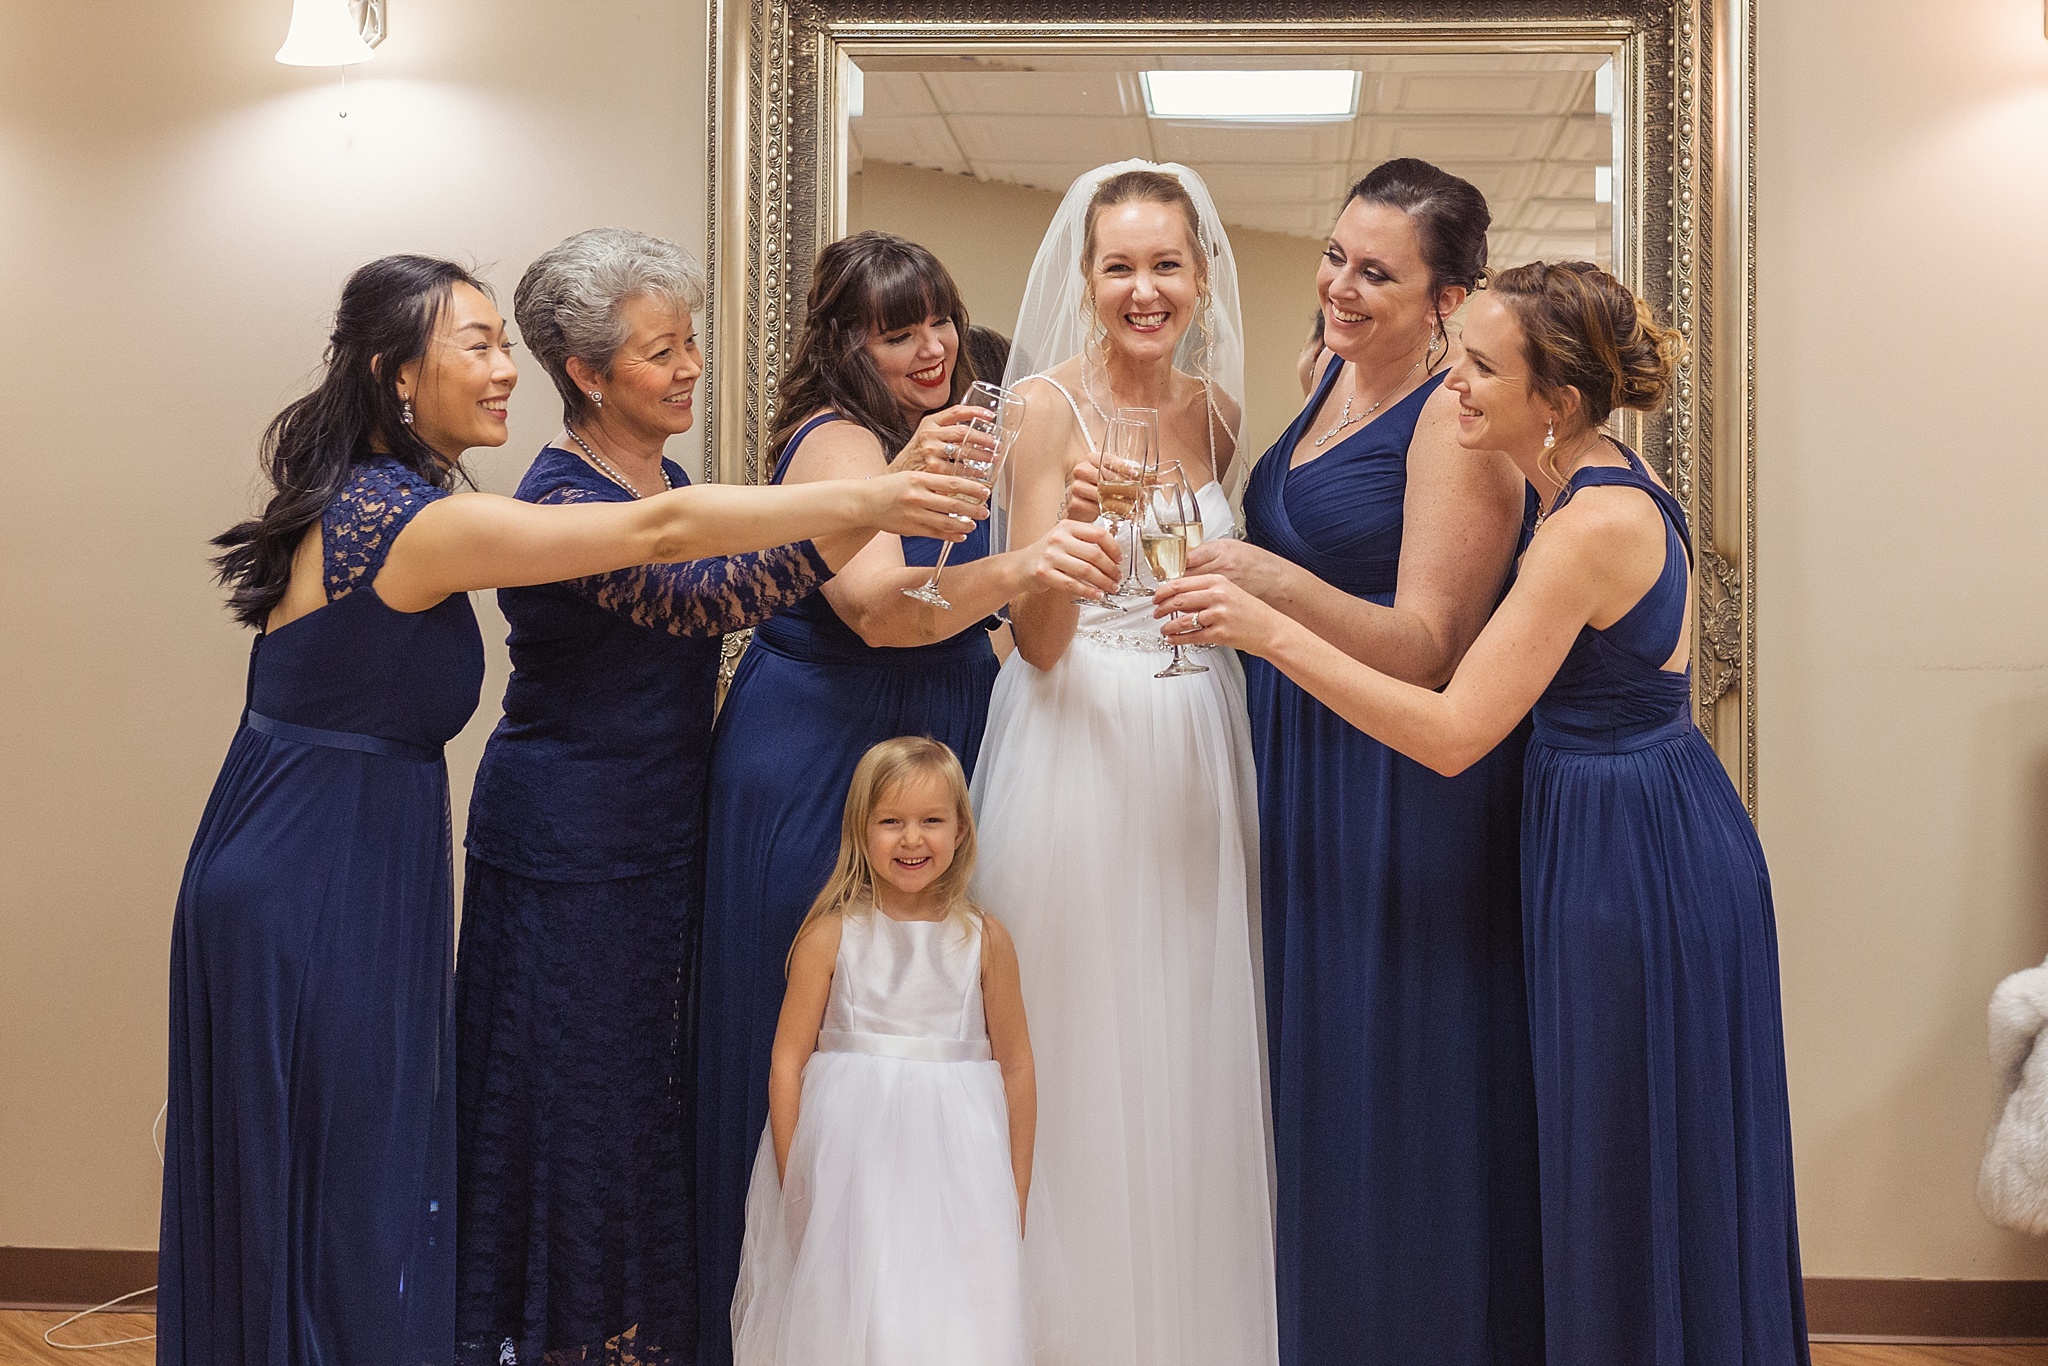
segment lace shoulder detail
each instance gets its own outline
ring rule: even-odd
[[[390,457],[374,457],[357,465],[340,493],[329,504],[322,514],[323,578],[327,601],[334,602],[376,579],[394,540],[420,509],[449,494]]]
[[[752,627],[811,594],[833,575],[812,542],[805,541],[754,553],[669,564],[639,566],[569,581],[568,588],[604,611],[640,626],[684,638],[705,639]],[[535,500],[543,504],[615,501],[586,488],[563,483]]]

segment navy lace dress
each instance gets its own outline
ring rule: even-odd
[[[166,1366],[327,1366],[330,1362],[444,1366],[453,1355],[454,1107],[450,1018],[453,920],[448,791],[442,747],[474,713],[483,674],[482,642],[468,599],[458,594],[419,614],[390,609],[371,587],[394,542],[418,510],[446,493],[388,457],[365,456],[323,516],[325,605],[257,639],[251,657],[247,706],[206,809],[183,876],[171,945],[168,1117],[161,1226],[158,1360]]]
[[[1629,612],[1603,631],[1585,627],[1534,710],[1535,733],[1528,747],[1522,842],[1529,987],[1540,1134],[1546,1327],[1550,1362],[1683,1366],[1787,1366],[1808,1361],[1797,1238],[1774,917],[1762,847],[1727,774],[1692,720],[1690,671],[1664,670],[1683,633],[1690,549],[1681,507],[1625,449],[1630,468],[1590,467],[1574,474],[1564,498],[1592,485],[1622,485],[1650,495],[1667,519],[1667,555],[1661,578]]]
[[[977,758],[998,666],[983,623],[969,623],[952,638],[916,648],[871,648],[843,623],[820,592],[767,620],[756,632],[721,712],[714,742],[701,987],[698,1155],[700,1178],[700,1362],[731,1361],[729,1314],[740,1262],[746,1192],[766,1117],[769,1056],[784,989],[784,963],[797,928],[834,865],[848,785],[860,756],[875,743],[904,734],[926,734],[950,745],[970,774]],[[965,563],[988,553],[985,521],[951,553],[950,563]],[[941,541],[906,537],[904,559],[915,566],[935,563]],[[779,483],[801,440],[833,415],[807,423],[789,442],[775,472]]]
[[[702,896],[706,771],[722,633],[751,625],[812,592],[830,573],[809,542],[749,555],[627,570],[575,581],[500,591],[513,665],[503,719],[487,745],[472,799],[457,985],[459,1208],[458,1361],[465,1366],[689,1363],[696,1353],[691,972]],[[550,446],[531,465],[516,496],[536,504],[629,500],[629,494],[575,455]],[[679,466],[664,465],[672,484],[688,482]]]
[[[1439,776],[1358,731],[1263,660],[1244,659],[1260,799],[1262,912],[1271,1097],[1277,1180],[1276,1261],[1282,1366],[1327,1366],[1371,1360],[1437,1366],[1542,1360],[1535,1119],[1523,974],[1517,846],[1524,728],[1456,779]],[[1302,414],[1254,470],[1244,497],[1248,539],[1368,602],[1392,604],[1401,549],[1409,444],[1435,378],[1302,467],[1289,469],[1290,454],[1341,367],[1332,366]]]

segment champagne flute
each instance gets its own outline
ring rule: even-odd
[[[1157,471],[1148,491],[1148,516],[1140,530],[1144,554],[1155,578],[1162,583],[1177,579],[1185,572],[1188,551],[1201,543],[1202,529],[1199,503],[1179,463],[1171,463]],[[1207,672],[1207,666],[1183,659],[1177,638],[1169,637],[1173,652],[1171,664],[1153,677],[1164,678]],[[1170,614],[1169,621],[1178,620],[1179,612]]]
[[[1141,489],[1149,483],[1157,468],[1161,457],[1161,450],[1157,408],[1118,406],[1115,422],[1134,424],[1142,431],[1135,447]],[[1136,575],[1140,546],[1134,529],[1132,553],[1126,560],[1123,579],[1117,586],[1117,592],[1141,594],[1146,590]]]
[[[1016,439],[1024,417],[1024,401],[1011,391],[984,381],[974,382],[961,402],[984,410],[984,415],[967,419],[969,433],[987,438],[986,444],[970,440],[962,442],[954,458],[961,474],[993,489],[1002,465]],[[938,590],[940,575],[947,562],[953,542],[944,542],[926,583],[903,591],[904,595],[946,611],[953,607]]]
[[[1109,422],[1099,463],[1097,485],[1098,503],[1121,547],[1122,527],[1133,519],[1143,492],[1146,472],[1147,432],[1141,423],[1114,418]],[[1114,591],[1100,599],[1103,605],[1121,606],[1117,594],[1143,592],[1142,585],[1136,580],[1134,555],[1126,557],[1123,578]]]

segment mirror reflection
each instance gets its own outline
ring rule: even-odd
[[[1205,178],[1229,232],[1241,282],[1247,364],[1244,445],[1262,451],[1301,407],[1295,358],[1315,318],[1314,271],[1343,191],[1374,166],[1394,157],[1420,157],[1470,181],[1484,193],[1493,214],[1489,258],[1496,267],[1540,259],[1584,259],[1611,269],[1619,253],[1612,205],[1616,140],[1612,52],[1329,52],[1314,56],[946,56],[866,55],[849,71],[845,232],[871,228],[897,233],[930,247],[955,276],[974,321],[1007,333],[1016,318],[1031,260],[1068,184],[1089,168],[1132,157],[1187,164]]]

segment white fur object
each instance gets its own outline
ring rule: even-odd
[[[2005,1096],[2002,1112],[1989,1137],[1977,1184],[1979,1204],[1992,1222],[2027,1233],[2048,1236],[2048,963],[2006,977],[1993,993],[1989,1009],[1989,1050]]]

